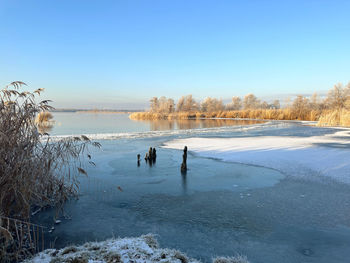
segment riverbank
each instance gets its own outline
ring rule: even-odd
[[[344,109],[338,110],[313,110],[307,111],[302,114],[291,109],[287,108],[285,109],[260,109],[250,110],[228,111],[206,112],[175,112],[171,113],[151,112],[135,112],[130,114],[129,118],[133,120],[174,120],[197,119],[210,119],[214,118],[229,119],[240,119],[263,120],[281,120],[316,121],[318,126],[331,126],[350,127],[350,111]]]
[[[162,120],[185,119],[215,118],[250,119],[275,120],[296,120],[317,121],[321,115],[321,111],[314,111],[314,110],[304,113],[302,117],[296,112],[290,109],[253,109],[251,110],[225,111],[207,112],[196,111],[194,112],[174,112],[170,113],[154,112],[138,112],[132,113],[129,117],[134,120]]]
[[[63,262],[86,263],[107,263],[130,262],[140,263],[143,262],[163,262],[196,263],[200,263],[200,261],[190,258],[183,253],[177,250],[164,248],[160,248],[157,241],[153,235],[148,234],[135,238],[111,239],[100,242],[89,242],[79,246],[71,246],[60,249],[48,249],[39,253],[32,258],[23,262],[26,263],[56,263]],[[213,263],[249,263],[247,259],[243,256],[239,256],[227,258],[221,257],[213,259]]]

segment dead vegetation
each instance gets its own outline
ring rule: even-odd
[[[0,90],[0,216],[17,220],[29,221],[33,207],[37,208],[51,206],[62,207],[63,203],[71,197],[76,197],[79,189],[77,175],[78,173],[87,174],[82,167],[83,154],[87,154],[87,158],[92,159],[87,150],[89,145],[100,147],[98,142],[92,142],[85,136],[63,139],[54,141],[48,134],[42,133],[38,130],[37,123],[51,120],[49,101],[45,100],[36,103],[36,99],[44,89],[38,89],[33,92],[19,90],[25,85],[25,83],[17,81]],[[5,229],[2,221],[0,230],[5,238],[9,232],[15,241],[11,243],[15,245],[20,245],[15,234],[18,229],[9,223]],[[0,250],[6,251],[6,245],[12,242],[1,242]],[[5,261],[3,257],[1,262]]]
[[[38,114],[35,120],[35,122],[40,133],[45,134],[43,133],[48,133],[53,128],[54,122],[52,113],[47,111],[43,111]]]
[[[174,120],[210,118],[254,119],[269,120],[292,120],[317,121],[319,126],[350,126],[350,83],[344,86],[340,83],[335,85],[328,93],[327,97],[320,99],[316,93],[308,97],[297,95],[293,101],[287,101],[282,109],[279,100],[274,100],[271,104],[259,99],[253,94],[248,94],[242,99],[236,96],[232,97],[232,102],[224,105],[221,99],[209,98],[205,98],[202,102],[198,102],[189,95],[181,97],[175,106],[174,99],[168,99],[164,97],[153,97],[150,101],[150,110],[147,112],[138,112],[130,114],[130,118],[136,120]]]
[[[54,249],[50,249],[43,251],[36,255],[31,259],[27,259],[24,263],[30,263],[41,262],[45,263],[72,262],[76,262],[80,263],[87,262],[115,263],[124,262],[162,262],[191,263],[200,263],[200,261],[189,257],[185,254],[177,250],[172,249],[160,248],[157,241],[152,234],[148,234],[137,238],[112,239],[99,242],[90,242],[80,246],[64,248],[58,250]],[[212,260],[215,263],[249,263],[246,257],[239,255],[232,257],[218,257]]]
[[[159,113],[143,112],[139,112],[131,114],[129,118],[136,120],[179,120],[211,118],[219,118],[242,119],[248,119],[271,120],[298,120],[317,121],[322,113],[321,111],[315,110],[308,111],[299,116],[296,112],[289,108],[284,109],[254,109],[230,111],[201,112],[177,112],[169,114]]]
[[[44,249],[45,248],[44,237],[44,227],[39,225],[15,219],[0,216],[0,258],[1,262],[9,262],[18,261]]]
[[[52,121],[53,117],[52,113],[51,113],[47,111],[43,111],[39,113],[38,114],[35,120],[36,123],[39,124]]]
[[[213,258],[213,263],[249,263],[249,262],[245,256],[239,255],[237,255],[233,257],[218,257],[214,259]]]

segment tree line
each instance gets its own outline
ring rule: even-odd
[[[200,102],[194,99],[192,95],[182,96],[175,105],[175,99],[163,97],[153,97],[150,101],[150,112],[155,113],[168,114],[178,112],[207,112],[230,111],[252,110],[269,109],[281,109],[281,105],[280,100],[275,100],[271,103],[258,99],[255,95],[250,93],[244,96],[243,99],[237,96],[232,97],[231,103],[224,104],[222,99],[208,97],[201,101]],[[291,110],[301,117],[307,112],[312,111],[337,110],[346,109],[350,109],[350,81],[346,86],[341,83],[334,85],[325,98],[321,98],[315,93],[311,96],[307,97],[302,95],[297,95],[293,101],[287,101],[283,108],[287,108]]]

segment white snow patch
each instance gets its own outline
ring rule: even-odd
[[[48,249],[35,255],[30,259],[25,260],[23,263],[56,263],[63,262],[92,263],[116,263],[120,262],[147,263],[155,262],[186,263],[200,263],[200,261],[190,258],[178,250],[159,248],[156,240],[152,234],[148,234],[135,238],[111,239],[99,242],[88,242],[83,245],[66,247],[58,250],[56,249]],[[246,257],[239,255],[232,257],[220,257],[213,259],[213,262],[218,263],[249,263]]]
[[[277,169],[289,175],[300,176],[306,176],[310,174],[315,174],[332,177],[341,182],[350,183],[350,129],[344,129],[333,134],[329,134],[321,136],[304,137],[282,136],[267,136],[228,138],[196,138],[178,139],[165,143],[164,148],[182,149],[186,145],[189,150],[203,157],[215,158],[226,161],[262,166]]]
[[[274,127],[272,126],[281,127],[290,126],[292,123],[277,121],[271,121],[267,122],[248,125],[239,125],[205,128],[182,129],[168,130],[155,131],[133,132],[109,133],[83,134],[92,140],[113,140],[125,138],[125,139],[142,138],[150,138],[167,136],[180,135],[193,135],[202,134],[221,133],[239,131],[243,132],[248,131],[254,129],[262,129],[266,127]],[[68,134],[64,135],[56,135],[50,136],[53,141],[55,141],[72,137],[80,137],[80,134]],[[248,118],[244,120],[249,120]]]
[[[187,257],[187,256],[176,250],[158,248],[158,243],[151,234],[135,238],[111,239],[100,242],[90,242],[80,246],[73,246],[64,248],[59,250],[53,249],[48,249],[35,255],[33,258],[24,261],[24,263],[34,263],[67,262],[84,262],[95,263],[118,262],[177,262],[181,263],[184,259],[189,263],[197,263],[198,261]]]

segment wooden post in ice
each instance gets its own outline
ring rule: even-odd
[[[156,156],[157,158],[156,154],[156,150],[154,147],[152,153],[152,159],[154,163],[156,160]]]
[[[152,154],[153,156],[153,150],[151,146],[149,149],[148,155],[149,161],[152,161],[153,159]]]
[[[140,154],[138,154],[137,157],[137,165],[140,166]]]
[[[187,171],[187,146],[185,146],[184,149],[183,157],[183,161],[181,167],[181,171],[182,173],[186,173]]]

